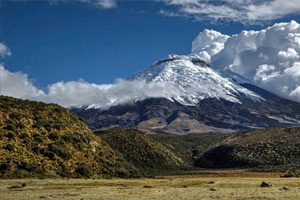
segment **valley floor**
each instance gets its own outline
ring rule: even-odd
[[[196,175],[166,176],[154,178],[132,179],[22,179],[0,180],[0,199],[4,200],[9,199],[82,199],[117,200],[121,199],[140,200],[178,200],[201,200],[215,199],[246,200],[275,200],[288,199],[293,200],[300,199],[300,178],[280,178],[280,174],[274,173],[257,173],[247,172],[240,170],[228,170],[224,171],[221,170],[217,171],[209,171]],[[265,188],[261,188],[259,184],[263,181],[267,181],[272,183],[275,187]]]

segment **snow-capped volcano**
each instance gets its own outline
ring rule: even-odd
[[[109,93],[100,93],[110,102],[105,104],[98,101],[98,107],[87,109],[77,109],[73,110],[87,122],[92,129],[100,129],[114,126],[133,127],[154,132],[165,132],[179,134],[213,132],[223,132],[254,129],[270,126],[300,126],[300,103],[285,99],[275,94],[294,100],[297,99],[299,84],[299,43],[300,26],[297,22],[293,21],[289,23],[281,23],[260,31],[244,31],[239,34],[230,36],[211,30],[206,30],[199,34],[192,44],[192,55],[171,55],[157,62],[131,78],[127,82],[108,87]]]
[[[236,103],[241,103],[240,98],[248,98],[254,100],[254,101],[263,100],[259,95],[243,87],[233,80],[235,79],[230,76],[235,73],[230,73],[218,72],[210,67],[207,63],[195,55],[186,56],[170,55],[168,57],[157,62],[131,78],[133,80],[137,80],[149,82],[155,82],[159,83],[163,82],[174,85],[178,95],[168,96],[164,97],[170,100],[173,99],[182,104],[187,105],[197,105],[202,100],[208,98],[224,99],[225,100]]]
[[[210,66],[196,55],[181,56],[175,55],[171,55],[164,59],[160,60],[128,80],[131,85],[126,85],[121,89],[115,90],[117,95],[125,96],[126,98],[111,103],[106,107],[91,106],[83,108],[74,108],[73,111],[83,118],[90,126],[94,130],[105,128],[113,126],[132,127],[148,130],[152,132],[165,132],[179,134],[213,132],[228,132],[277,125],[300,126],[300,104],[295,102],[283,99],[258,87],[243,77],[227,70],[218,71]],[[130,86],[130,88],[122,89],[126,86]]]

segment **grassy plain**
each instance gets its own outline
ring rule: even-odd
[[[22,199],[73,199],[84,200],[88,199],[111,200],[119,200],[123,199],[138,200],[206,200],[220,199],[241,200],[277,200],[286,199],[295,200],[300,199],[300,178],[280,178],[280,174],[274,173],[262,173],[246,172],[243,170],[220,170],[216,171],[202,171],[196,175],[165,176],[153,178],[131,179],[12,179],[0,180],[0,199],[4,200],[9,199],[17,200]],[[272,183],[274,187],[266,188],[261,188],[259,184],[263,181],[267,181]]]

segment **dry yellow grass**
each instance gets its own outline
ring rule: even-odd
[[[213,173],[202,173],[205,175],[181,176],[168,176],[151,179],[57,179],[28,179],[0,180],[0,200],[13,199],[79,199],[119,200],[124,199],[137,200],[185,200],[205,200],[209,199],[252,200],[283,200],[296,200],[300,199],[300,178],[280,178],[279,174],[269,173],[250,173],[238,170],[239,171],[213,171]],[[260,184],[263,180],[271,182],[274,186],[270,188],[259,188]],[[27,185],[23,187],[20,187],[23,183]]]

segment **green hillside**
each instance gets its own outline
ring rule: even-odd
[[[123,155],[124,158],[142,171],[147,172],[155,170],[160,170],[162,171],[167,170],[178,169],[183,165],[183,161],[177,153],[173,149],[168,146],[163,144],[141,131],[134,129],[111,128],[107,130],[99,131],[96,133],[116,151]]]
[[[209,150],[196,162],[196,166],[214,168],[223,168],[246,167],[269,170],[282,170],[300,168],[300,128],[269,127],[271,128],[260,129],[243,133],[236,134],[228,138],[213,148]]]
[[[164,134],[159,134],[149,135],[149,137],[151,137],[156,140],[157,140],[173,149],[177,152],[184,161],[185,165],[188,166],[193,166],[195,161],[200,158],[203,154],[205,152],[218,143],[230,136],[230,134],[206,133],[208,134],[190,134],[186,135]]]
[[[138,176],[137,170],[116,153],[104,142],[99,137],[95,136],[85,124],[75,115],[68,110],[57,105],[16,99],[10,97],[0,96],[0,177],[4,178],[33,176],[42,177],[54,176],[73,177],[108,176],[123,176],[127,177],[134,176]]]

